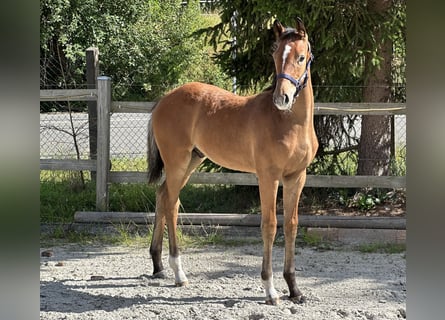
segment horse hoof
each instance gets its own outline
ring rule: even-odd
[[[289,299],[293,302],[297,304],[302,304],[306,302],[306,297],[302,295],[300,295],[293,297],[289,297]]]
[[[279,304],[280,300],[278,297],[276,298],[272,298],[266,299],[266,304],[269,305],[273,305],[275,306]]]
[[[178,287],[183,287],[188,285],[190,283],[187,281],[184,281],[180,282],[175,282],[175,286]]]
[[[167,274],[165,270],[164,270],[157,272],[152,275],[152,278],[157,279],[165,279],[167,278]]]

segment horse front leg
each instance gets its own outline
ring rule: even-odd
[[[299,303],[303,303],[305,299],[298,287],[296,283],[295,266],[295,241],[297,233],[298,223],[298,206],[300,195],[306,180],[306,170],[283,178],[283,190],[284,212],[284,224],[285,246],[285,258],[283,275],[289,289],[289,298],[294,302]]]
[[[261,228],[263,243],[263,256],[261,276],[266,295],[266,304],[275,305],[279,303],[279,296],[273,285],[272,254],[273,243],[275,238],[277,225],[276,210],[276,198],[279,181],[274,179],[269,179],[259,178],[259,186],[261,205],[261,211],[262,215],[261,222]]]

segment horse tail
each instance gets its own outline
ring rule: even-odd
[[[148,128],[148,155],[147,153],[148,159],[148,183],[150,184],[158,182],[162,175],[164,164],[162,159],[153,133],[152,116],[149,121]]]

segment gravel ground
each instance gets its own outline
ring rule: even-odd
[[[168,268],[169,279],[150,279],[152,268],[148,247],[132,246],[118,246],[66,244],[49,248],[41,248],[41,252],[52,250],[52,257],[40,257],[40,319],[238,319],[405,319],[406,287],[406,261],[403,254],[362,253],[348,249],[339,249],[328,251],[319,251],[309,248],[298,248],[296,256],[297,278],[300,288],[307,298],[307,303],[297,305],[286,299],[287,287],[281,275],[284,257],[282,247],[274,247],[274,276],[276,290],[282,293],[281,302],[278,306],[266,306],[260,278],[261,258],[261,245],[227,246],[207,246],[183,249],[182,260],[184,268],[190,282],[189,286],[178,288],[174,286],[173,272]],[[168,265],[166,255],[163,264]]]

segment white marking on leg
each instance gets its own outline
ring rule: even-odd
[[[273,282],[273,276],[272,276],[267,280],[262,280],[265,289],[266,297],[266,301],[271,301],[278,300],[279,298],[278,294],[274,287]]]
[[[177,257],[169,256],[169,264],[172,269],[173,269],[175,276],[175,281],[176,285],[181,286],[188,284],[188,280],[182,268],[181,260],[180,256]]]
[[[283,50],[282,63],[282,68],[281,72],[283,73],[284,72],[284,68],[287,57],[291,50],[291,46],[289,45],[285,45],[284,52]]]

